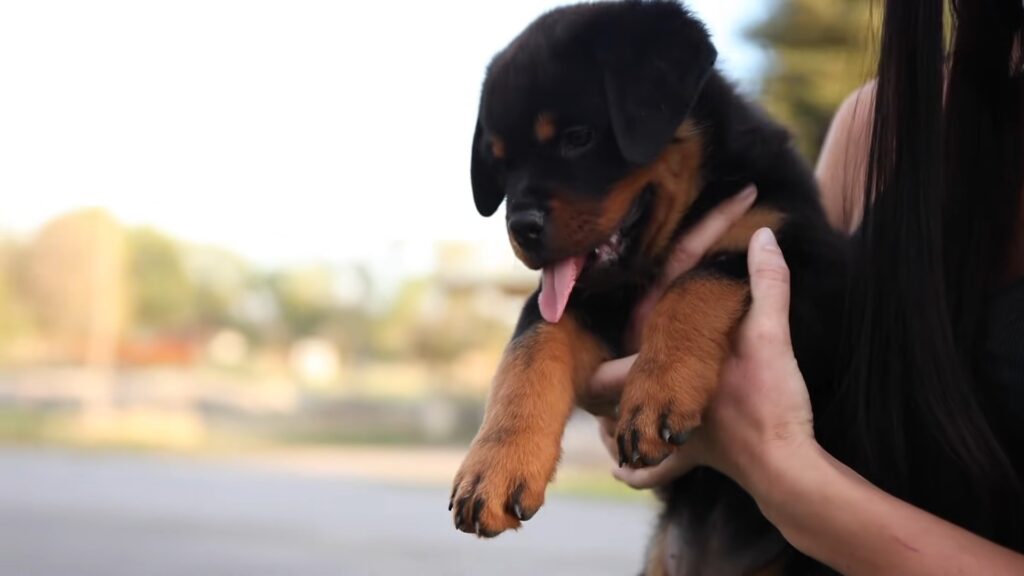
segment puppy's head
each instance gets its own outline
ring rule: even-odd
[[[537,19],[492,61],[484,83],[473,144],[471,175],[475,204],[481,215],[490,216],[506,198],[506,223],[514,252],[529,268],[544,269],[540,310],[550,322],[560,318],[574,283],[632,269],[658,255],[695,191],[700,161],[699,135],[687,118],[717,55],[703,26],[676,3],[661,0],[578,5],[557,9]]]

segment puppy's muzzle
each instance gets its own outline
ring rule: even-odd
[[[513,239],[523,251],[533,255],[539,255],[544,249],[545,216],[542,211],[535,209],[528,209],[510,213],[507,220],[508,230]]]

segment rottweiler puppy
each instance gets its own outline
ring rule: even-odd
[[[793,147],[787,132],[741,98],[714,68],[716,52],[703,25],[672,1],[630,1],[573,5],[544,14],[492,59],[483,86],[472,148],[471,179],[476,209],[490,217],[505,200],[507,232],[514,252],[525,265],[542,272],[539,290],[526,304],[493,383],[483,423],[454,481],[451,504],[457,529],[489,538],[518,527],[539,510],[559,459],[562,432],[579,394],[600,363],[624,354],[622,338],[633,307],[657,277],[677,238],[714,206],[753,182],[759,190],[757,204],[716,243],[697,268],[675,281],[659,300],[642,334],[642,344],[620,400],[617,439],[622,465],[647,466],[660,462],[699,425],[735,332],[750,303],[745,251],[752,233],[761,226],[774,229],[791,268],[793,340],[798,359],[816,401],[827,397],[818,384],[832,380],[836,320],[841,311],[846,262],[844,242],[827,224],[812,174]],[[747,574],[790,560],[784,541],[759,513],[753,501],[725,476],[702,468],[671,485],[646,570],[657,575],[671,556],[681,574]]]

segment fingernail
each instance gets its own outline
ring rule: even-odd
[[[762,249],[779,251],[779,247],[776,239],[771,229],[767,228],[760,228],[755,234],[754,240],[756,245],[757,246]]]
[[[754,185],[750,185],[741,191],[739,197],[745,200],[748,200],[756,196],[757,190]]]

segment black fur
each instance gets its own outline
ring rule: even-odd
[[[680,124],[689,119],[699,130],[702,141],[701,189],[696,201],[675,226],[676,238],[716,205],[752,182],[758,189],[758,205],[776,209],[787,216],[777,235],[792,272],[792,329],[794,346],[816,408],[828,402],[835,371],[837,332],[842,310],[847,258],[845,242],[827,224],[811,172],[791,145],[788,133],[740,97],[713,68],[715,51],[703,26],[673,1],[629,2],[580,5],[556,10],[539,18],[492,61],[483,89],[473,146],[472,183],[478,212],[489,217],[507,197],[507,217],[529,210],[545,210],[553,198],[570,188],[578,197],[600,200],[612,185],[653,160],[669,143]],[[745,573],[784,553],[785,543],[759,513],[752,500],[731,481],[712,470],[698,470],[670,487],[664,519],[689,535],[683,574]],[[622,336],[631,310],[664,264],[664,254],[649,258],[627,253],[610,272],[581,276],[567,309],[616,353],[623,352]],[[545,111],[555,112],[560,128],[585,127],[592,139],[582,154],[558,135],[549,144],[539,144],[532,133],[536,116]],[[709,253],[698,270],[747,278],[745,252]],[[528,254],[525,262],[535,269],[569,256],[543,244]],[[536,294],[526,303],[514,339],[541,320]],[[791,550],[791,570],[806,570],[807,562]],[[505,149],[499,159],[487,142],[500,135]],[[815,422],[819,428],[827,428],[830,422]]]

